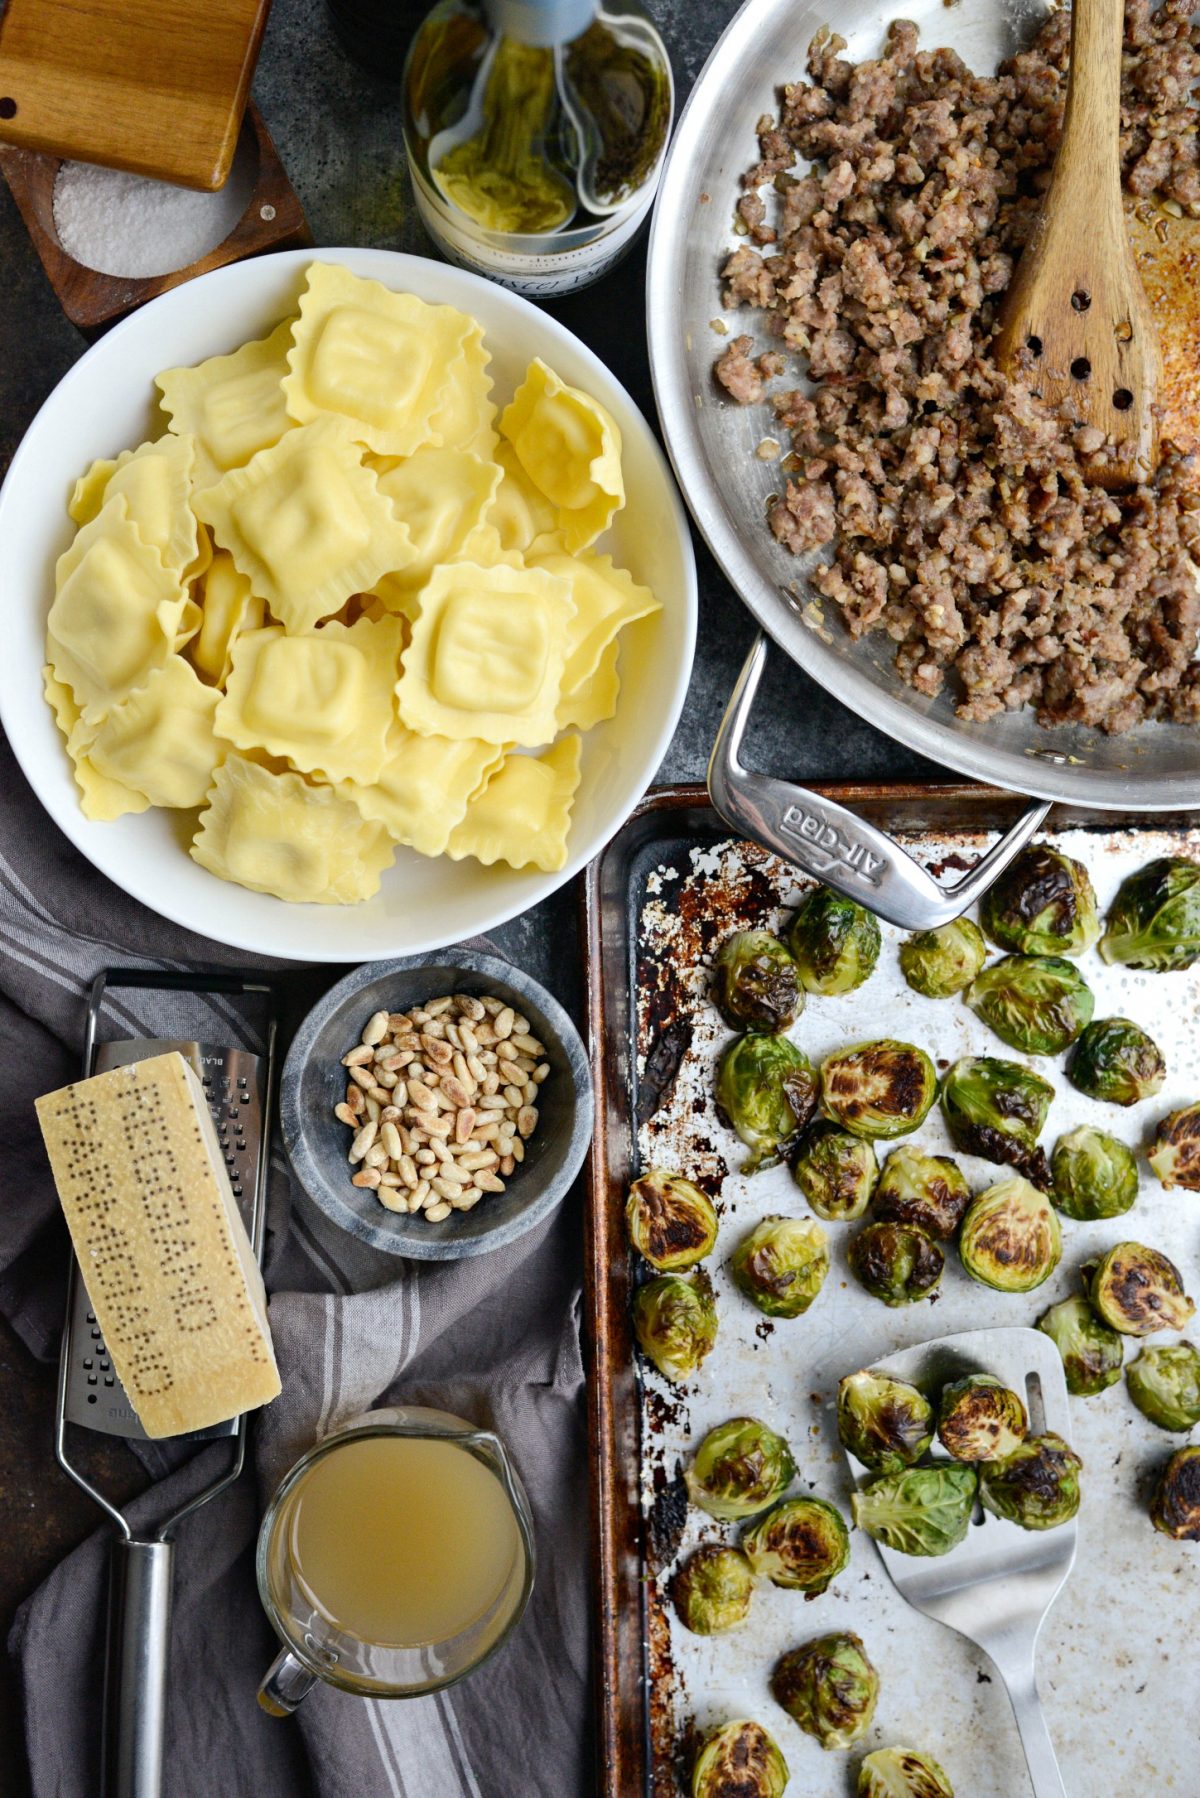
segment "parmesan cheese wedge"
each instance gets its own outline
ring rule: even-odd
[[[202,1085],[180,1054],[171,1052],[99,1074],[37,1099],[35,1108],[89,1298],[115,1370],[148,1437],[160,1438],[205,1428],[268,1402],[281,1390],[267,1319],[263,1281],[229,1182]]]

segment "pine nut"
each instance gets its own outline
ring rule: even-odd
[[[348,1068],[359,1066],[370,1063],[373,1059],[372,1049],[367,1045],[361,1043],[342,1057],[342,1065]]]
[[[377,1123],[380,1117],[382,1108],[377,1100],[369,1095],[365,1095],[365,1113],[367,1118]]]
[[[422,1081],[411,1078],[408,1082],[408,1103],[422,1111],[431,1112],[435,1109],[434,1093]]]
[[[498,1158],[493,1151],[484,1151],[480,1150],[462,1154],[458,1158],[458,1165],[466,1172],[475,1172],[481,1169],[486,1169],[496,1166]]]
[[[463,1183],[444,1176],[434,1176],[431,1182],[432,1189],[441,1197],[447,1199],[459,1196],[463,1190]]]
[[[481,1020],[486,1014],[486,1008],[475,996],[460,992],[457,996],[460,1012],[473,1022]]]
[[[346,1093],[345,1102],[352,1111],[359,1114],[365,1111],[366,1102],[364,1090],[357,1085],[350,1085]]]
[[[430,1146],[438,1160],[444,1166],[453,1166],[453,1155],[450,1147],[447,1142],[442,1139],[436,1137],[431,1139]]]
[[[516,1163],[513,1156],[510,1152],[502,1158],[499,1164],[499,1174],[505,1177],[510,1177],[514,1172]]]
[[[437,1163],[438,1158],[430,1148],[419,1148],[413,1156],[414,1162],[419,1166],[426,1168]]]
[[[398,1075],[387,1071],[380,1067],[376,1069],[376,1084],[390,1093],[398,1085]]]
[[[375,1169],[361,1169],[352,1176],[352,1183],[355,1187],[372,1189],[379,1187],[381,1178],[379,1171]]]
[[[468,1023],[461,1023],[459,1027],[460,1040],[463,1051],[469,1055],[476,1053],[478,1048],[478,1039],[475,1031]]]
[[[451,1205],[443,1201],[436,1205],[428,1207],[424,1213],[428,1222],[441,1222],[451,1214]]]
[[[456,1143],[461,1144],[466,1142],[470,1138],[476,1119],[476,1114],[473,1108],[465,1106],[456,1113],[454,1134]]]
[[[432,1138],[444,1138],[450,1135],[453,1128],[453,1115],[445,1113],[431,1114],[425,1114],[424,1127]]]
[[[472,1052],[467,1055],[467,1067],[473,1079],[478,1083],[484,1081],[487,1076],[487,1069],[476,1053]]]
[[[389,1026],[389,1015],[384,1011],[377,1011],[369,1020],[362,1032],[361,1040],[362,1044],[372,1048],[380,1042],[387,1033]]]
[[[440,1017],[451,1008],[455,1001],[455,995],[448,995],[427,1003],[424,1008],[427,1017],[432,1018]]]
[[[470,1210],[485,1196],[478,1187],[472,1186],[464,1194],[458,1203],[457,1209],[464,1212]]]
[[[540,1085],[547,1079],[551,1071],[548,1063],[542,1062],[534,1071],[532,1078],[536,1084]]]
[[[448,1067],[453,1060],[453,1049],[448,1043],[423,1033],[421,1042],[427,1061],[437,1068]]]
[[[419,1179],[413,1157],[402,1153],[397,1159],[397,1170],[399,1179],[410,1189],[415,1189],[419,1183]]]
[[[484,1078],[481,1084],[483,1093],[489,1096],[496,1094],[499,1088],[500,1082],[498,1074],[490,1069],[485,1072]]]
[[[380,1137],[383,1145],[391,1159],[398,1161],[404,1152],[399,1134],[393,1121],[381,1124]]]
[[[496,1054],[499,1061],[506,1063],[517,1059],[517,1051],[509,1040],[500,1040],[496,1046]]]
[[[524,1105],[518,1115],[517,1123],[520,1136],[527,1139],[536,1127],[538,1120],[538,1109],[531,1105]]]
[[[396,1096],[393,1092],[393,1103],[382,1110],[379,1121],[381,1125],[385,1123],[399,1123],[401,1112],[398,1105],[395,1101]]]
[[[510,1040],[521,1053],[537,1057],[544,1052],[542,1043],[536,1038],[524,1032],[514,1033]]]
[[[380,1145],[376,1144],[367,1150],[363,1163],[370,1168],[382,1168],[388,1164],[389,1158],[386,1151]]]
[[[509,1107],[518,1110],[522,1107],[524,1101],[522,1089],[510,1084],[503,1089],[503,1095]]]
[[[486,1093],[478,1099],[476,1109],[489,1112],[505,1111],[509,1102],[497,1092]]]
[[[403,1184],[399,1175],[390,1169],[380,1170],[380,1176],[379,1185],[386,1187],[398,1187]]]
[[[504,1009],[504,1002],[491,995],[481,996],[480,1001],[486,1013],[493,1018]]]
[[[481,1170],[474,1175],[474,1184],[484,1192],[501,1192],[505,1190],[504,1182],[491,1171]]]
[[[511,1153],[515,1161],[520,1164],[525,1158],[525,1146],[523,1141],[519,1136],[512,1139],[511,1144]]]
[[[513,1030],[515,1022],[515,1013],[511,1006],[504,1006],[495,1017],[493,1028],[498,1039],[504,1039],[510,1036]]]
[[[397,1189],[386,1188],[381,1185],[377,1192],[377,1196],[382,1204],[391,1211],[399,1213],[407,1213],[410,1209],[410,1204],[406,1196]]]
[[[468,1103],[468,1095],[461,1083],[453,1074],[443,1073],[440,1078],[440,1089],[442,1093],[456,1111],[465,1107]]]
[[[396,1037],[407,1027],[408,1015],[402,1012],[389,1014],[388,1023],[390,1032]]]
[[[358,1126],[357,1114],[347,1103],[340,1103],[335,1108],[335,1117],[345,1124],[357,1130]]]
[[[353,1164],[362,1160],[375,1141],[379,1127],[373,1120],[369,1120],[357,1133],[354,1138],[349,1153],[349,1159]]]
[[[352,1066],[349,1071],[351,1079],[364,1089],[368,1089],[375,1084],[374,1072],[358,1066]]]
[[[525,1085],[523,1091],[523,1101],[526,1106],[534,1107],[538,1094],[538,1089],[536,1084],[532,1080],[528,1080]]]
[[[410,1204],[412,1209],[418,1209],[424,1205],[430,1196],[429,1181],[422,1179],[411,1195]]]

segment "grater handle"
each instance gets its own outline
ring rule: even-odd
[[[165,1710],[174,1544],[167,1541],[118,1540],[113,1544],[110,1561],[109,1603],[106,1653],[102,1788],[103,1798],[161,1798],[165,1730]]]

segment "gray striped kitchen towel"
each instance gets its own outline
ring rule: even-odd
[[[271,1164],[266,1274],[284,1395],[255,1420],[253,1466],[232,1489],[184,1521],[178,1535],[164,1798],[570,1798],[590,1785],[586,1630],[587,1462],[579,1323],[580,1217],[574,1197],[541,1230],[487,1257],[446,1265],[399,1263],[343,1238],[294,1192],[278,1145]],[[311,1441],[367,1409],[400,1399],[433,1404],[496,1428],[512,1449],[534,1508],[538,1563],[534,1600],[507,1646],[471,1679],[437,1696],[404,1702],[362,1701],[319,1686],[292,1720],[270,1721],[255,1705],[256,1685],[277,1647],[257,1602],[252,1560],[259,1515],[281,1473]],[[87,865],[42,814],[6,747],[0,740],[0,1131],[4,1227],[0,1235],[0,1308],[37,1357],[57,1355],[67,1246],[32,1105],[35,1097],[78,1076],[85,991],[101,967],[130,964],[171,971],[247,964],[136,905]],[[20,1671],[33,1798],[97,1798],[107,1530],[101,1528],[62,1563],[20,1610],[8,1644]],[[196,1035],[258,1048],[254,1007],[221,996],[183,1001],[132,988],[111,993],[105,1035]],[[177,1466],[163,1449],[143,1449],[149,1490],[128,1511],[134,1528],[146,1528],[207,1480],[226,1448],[216,1445]],[[330,981],[330,970],[279,970],[283,1003],[293,1022]],[[436,1494],[411,1516],[354,1519],[364,1531],[438,1529]],[[48,1491],[59,1478],[47,1414],[44,1476]]]

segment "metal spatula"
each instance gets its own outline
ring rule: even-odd
[[[1044,1532],[1028,1532],[977,1507],[976,1517],[964,1543],[939,1558],[912,1557],[875,1544],[897,1590],[916,1609],[959,1632],[984,1650],[1002,1676],[1011,1700],[1036,1798],[1067,1798],[1035,1682],[1035,1647],[1041,1627],[1074,1562],[1077,1534],[1075,1521]],[[875,1364],[882,1372],[915,1385],[933,1399],[943,1385],[972,1373],[989,1372],[1024,1398],[1033,1434],[1051,1430],[1071,1440],[1066,1382],[1058,1349],[1044,1333],[1022,1326],[957,1334],[925,1343]],[[857,1483],[863,1486],[873,1477],[854,1457],[846,1455]]]

